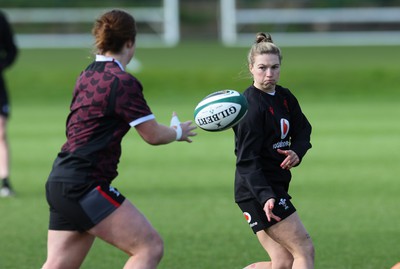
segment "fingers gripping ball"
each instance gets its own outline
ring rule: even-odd
[[[196,107],[194,111],[194,117],[196,125],[202,129],[207,131],[214,132],[226,130],[236,125],[243,119],[247,112],[248,106],[246,98],[238,92],[233,90],[221,90],[206,96]]]

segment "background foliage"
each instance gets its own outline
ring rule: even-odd
[[[194,0],[181,0],[179,3],[180,32],[182,40],[196,40],[206,38],[210,40],[219,40],[220,10],[220,0],[204,0],[200,1]],[[377,7],[396,7],[400,6],[400,0],[291,0],[287,1],[273,0],[237,0],[235,5],[239,8],[312,8]],[[82,1],[72,0],[68,1],[64,0],[44,0],[38,1],[16,0],[2,0],[0,4],[0,8],[65,8],[79,8],[90,7],[102,8],[147,7],[159,7],[164,2],[161,0],[115,0],[111,2],[107,0],[88,0]],[[348,24],[336,23],[330,24],[322,23],[321,25],[304,23],[284,25],[266,25],[258,24],[241,26],[239,30],[247,29],[250,32],[255,32],[259,29],[272,32],[291,32],[314,31],[320,29],[335,31],[391,31],[400,29],[399,22],[379,23],[352,23]],[[78,23],[58,24],[52,23],[51,25],[45,24],[20,23],[13,25],[17,33],[32,33],[36,32],[43,33],[86,33],[90,31],[92,24]],[[146,32],[154,32],[154,25],[150,25],[140,22],[139,27],[141,33]]]

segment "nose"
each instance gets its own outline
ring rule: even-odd
[[[266,71],[266,76],[269,77],[273,76],[273,72],[272,68],[267,68]]]

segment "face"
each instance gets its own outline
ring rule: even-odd
[[[262,54],[255,56],[254,60],[254,64],[249,66],[249,69],[253,77],[255,87],[265,92],[275,92],[275,87],[279,80],[280,74],[280,65],[279,56],[274,54]]]

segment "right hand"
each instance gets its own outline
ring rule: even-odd
[[[273,219],[277,221],[277,222],[281,221],[281,218],[275,215],[272,211],[274,207],[275,202],[275,198],[270,198],[265,204],[263,209],[265,212],[269,223],[270,221],[271,223],[271,219]]]
[[[198,127],[194,125],[192,125],[192,121],[185,121],[187,122],[183,122],[180,124],[182,129],[182,137],[177,141],[186,141],[190,143],[193,141],[189,138],[198,134],[194,132],[191,132]]]
[[[177,121],[178,124],[179,122],[182,132],[182,134],[179,140],[177,141],[186,141],[190,143],[193,141],[189,138],[198,134],[194,132],[191,132],[198,127],[194,126],[196,125],[192,125],[192,121],[187,121],[182,123],[178,120],[176,112],[173,112],[172,116],[173,118],[176,117]]]

